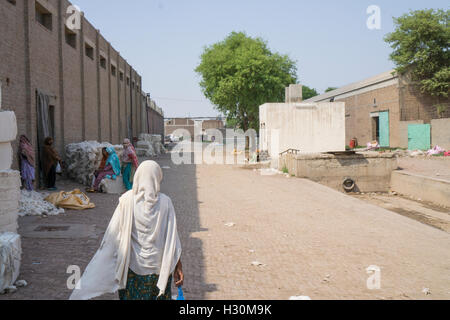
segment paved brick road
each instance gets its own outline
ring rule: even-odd
[[[450,299],[450,235],[444,232],[306,180],[276,176],[262,176],[253,171],[227,166],[174,166],[167,156],[159,161],[164,170],[163,192],[172,197],[177,213],[179,227],[184,251],[183,258],[186,277],[185,289],[187,299],[286,299],[294,295],[307,295],[314,299]],[[66,299],[70,293],[65,286],[67,264],[78,264],[84,269],[97,248],[117,202],[117,196],[94,195],[93,199],[97,206],[94,210],[82,212],[69,212],[65,215],[46,219],[27,217],[20,220],[21,225],[52,223],[74,223],[95,224],[98,236],[94,239],[23,239],[24,256],[21,277],[31,284],[12,295],[0,296],[0,299]],[[366,288],[366,268],[371,265],[381,266],[381,290],[371,291]],[[432,295],[424,296],[423,288],[429,288]],[[262,262],[264,266],[251,266],[254,261]],[[103,299],[116,299],[116,295],[106,295]],[[233,227],[224,226],[228,222],[236,223]],[[77,185],[67,184],[67,189]]]

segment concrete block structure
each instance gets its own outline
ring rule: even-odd
[[[309,99],[304,102],[344,102],[346,107],[345,113],[346,121],[346,141],[348,145],[351,139],[356,138],[361,146],[375,140],[379,141],[382,147],[400,147],[407,148],[409,136],[408,128],[409,124],[430,124],[437,119],[450,119],[450,99],[443,101],[421,93],[419,87],[411,81],[407,75],[398,75],[394,69],[364,80],[357,82]],[[438,129],[439,135],[449,135],[450,127]],[[448,106],[446,110],[438,115],[438,106],[442,104]],[[433,138],[437,141],[429,142],[435,146],[438,141],[442,143],[435,134]],[[433,132],[433,124],[430,128]]]
[[[316,154],[284,154],[279,160],[279,168],[287,170],[289,174],[301,178],[306,178],[342,192],[388,192],[390,188],[393,171],[398,168],[398,161],[396,157],[393,153],[380,154],[376,152],[363,152],[365,153],[347,154],[330,154],[326,153]],[[348,181],[351,181],[350,186],[344,184]],[[345,187],[351,187],[347,191]]]
[[[316,153],[334,151],[345,151],[345,103],[331,103],[270,103],[260,106],[260,147],[261,151],[267,151],[272,160],[278,159],[280,154],[290,149],[295,149],[302,153]]]
[[[38,124],[37,103],[39,93],[48,99],[48,107],[50,135],[54,137],[55,147],[60,154],[64,156],[64,145],[89,140],[106,141],[117,145],[124,137],[133,138],[144,132],[163,134],[163,112],[150,101],[142,90],[142,79],[139,74],[82,14],[80,28],[69,29],[66,22],[70,15],[66,12],[71,3],[66,0],[9,0],[0,2],[0,80],[2,108],[16,112],[18,128],[18,135],[26,134],[34,146],[38,145]],[[13,143],[14,156],[18,146],[18,137]],[[13,167],[17,168],[18,162],[14,160]]]

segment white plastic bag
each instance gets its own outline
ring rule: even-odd
[[[60,164],[58,161],[56,168],[56,172],[57,174],[61,174],[62,173],[62,169]]]

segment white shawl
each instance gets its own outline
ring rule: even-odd
[[[109,293],[113,293],[126,288],[127,278],[129,268],[139,275],[159,274],[159,280],[157,284],[161,296],[165,292],[169,276],[173,273],[181,255],[181,244],[178,236],[175,212],[170,198],[160,192],[160,183],[162,179],[162,170],[155,161],[146,161],[141,164],[135,174],[133,189],[122,196],[103,239],[101,246],[87,267],[71,296],[70,300],[88,300]]]

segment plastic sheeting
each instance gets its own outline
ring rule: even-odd
[[[73,190],[75,191],[67,192],[62,191],[60,192],[51,194],[44,199],[47,201],[58,207],[67,209],[78,210],[83,210],[95,208],[95,204],[90,201],[89,197],[88,197],[78,189]]]

